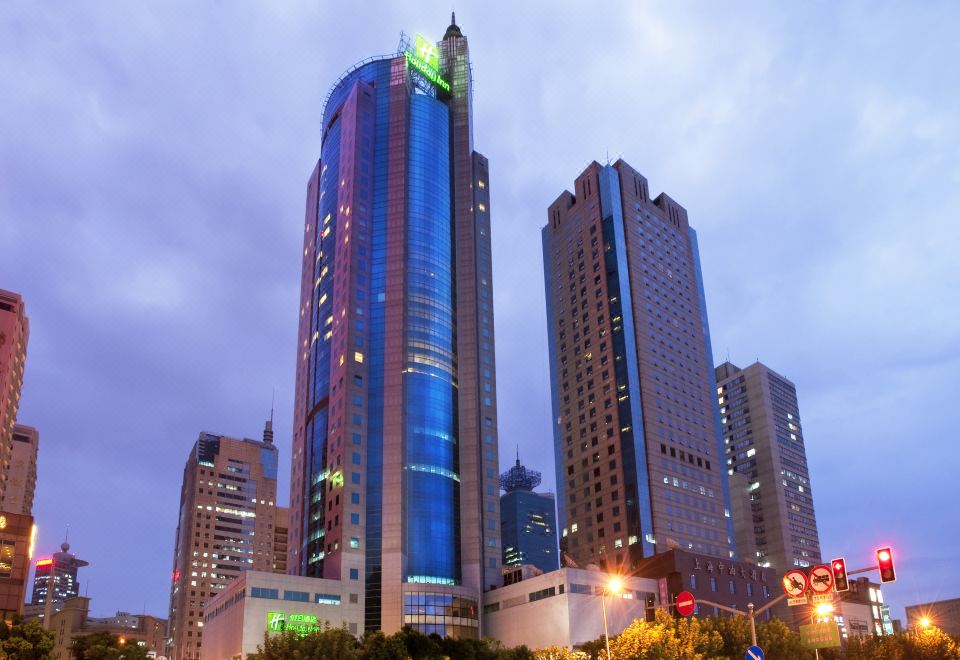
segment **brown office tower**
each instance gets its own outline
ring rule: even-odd
[[[31,515],[35,491],[37,475],[37,462],[39,435],[37,429],[26,425],[16,424],[13,431],[13,439],[11,456],[5,490],[0,507],[2,511]]]
[[[686,210],[665,194],[650,200],[646,179],[621,160],[610,166],[593,162],[575,181],[575,193],[565,191],[549,208],[543,240],[554,428],[557,500],[562,552],[579,564],[595,563],[610,569],[630,570],[644,557],[676,547],[726,559],[734,556],[727,484],[720,445],[712,359],[695,232],[688,225]]]
[[[27,345],[29,332],[29,325],[21,295],[0,289],[0,502],[2,502],[6,489],[13,452],[13,437],[23,380]]]
[[[716,369],[723,441],[726,449],[726,468],[729,474],[736,545],[743,560],[774,568],[780,574],[797,567],[805,568],[821,562],[820,548],[796,390],[793,383],[759,362],[742,369],[726,361]]]
[[[320,127],[321,154],[307,187],[293,435],[288,570],[298,575],[336,580],[363,593],[366,629],[393,632],[408,624],[427,634],[478,637],[481,591],[501,583],[496,394],[488,165],[486,159],[473,149],[470,66],[466,36],[452,22],[439,42],[422,37],[403,38],[396,54],[366,60],[344,74],[328,94]]]
[[[273,571],[274,564],[277,469],[278,453],[272,442],[233,438],[201,432],[185,465],[175,546],[170,605],[168,635],[172,660],[199,660],[201,653],[203,609],[205,603],[245,570]]]

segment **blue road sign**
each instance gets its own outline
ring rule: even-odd
[[[764,660],[764,654],[761,648],[757,646],[750,646],[746,651],[745,656],[745,660]]]

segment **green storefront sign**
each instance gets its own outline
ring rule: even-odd
[[[419,34],[415,36],[415,52],[405,51],[404,53],[407,63],[415,69],[434,85],[448,92],[450,91],[450,84],[439,75],[439,52],[434,44]]]
[[[267,632],[282,632],[289,631],[304,635],[321,629],[317,616],[308,614],[276,612],[272,611],[267,614],[266,628]]]
[[[834,622],[801,625],[799,629],[801,637],[801,642],[805,647],[810,649],[831,648],[840,646],[840,635],[838,625]]]

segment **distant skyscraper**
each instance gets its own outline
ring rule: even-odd
[[[272,571],[274,566],[276,495],[278,452],[272,442],[233,438],[202,432],[191,451],[184,470],[173,569],[168,630],[172,659],[177,660],[199,660],[201,654],[203,605],[244,570]]]
[[[71,546],[65,541],[61,545],[61,552],[54,553],[51,557],[38,559],[35,564],[33,591],[31,602],[31,610],[39,617],[43,617],[47,608],[53,611],[60,611],[66,599],[78,596],[80,592],[80,585],[78,577],[78,569],[90,563],[80,559],[74,554],[69,552]],[[46,607],[49,593],[53,592],[50,601],[50,608]]]
[[[726,454],[726,466],[729,474],[737,545],[743,559],[774,568],[781,573],[794,568],[815,565],[821,561],[820,547],[796,389],[793,383],[758,361],[742,370],[728,361],[716,368],[717,390]]]
[[[541,482],[541,474],[522,466],[518,456],[515,466],[500,475],[500,484],[505,493],[500,499],[501,531],[504,565],[513,566],[531,564],[547,573],[559,568],[555,511],[556,504],[553,494],[532,492]]]
[[[643,557],[668,549],[668,542],[699,553],[726,557],[733,556],[728,493],[716,411],[714,374],[695,232],[688,225],[686,210],[665,194],[650,200],[646,179],[621,160],[609,167],[591,163],[575,182],[575,193],[565,192],[549,207],[543,245],[553,404],[559,523],[563,528],[560,546],[577,562],[631,568]]]
[[[0,507],[0,511],[4,511],[32,515],[32,508],[35,492],[37,473],[37,460],[39,436],[37,429],[29,426],[17,424],[14,428],[12,450],[5,492]]]
[[[364,593],[367,630],[395,631],[408,624],[426,632],[473,637],[479,633],[478,608],[482,589],[501,583],[496,398],[488,169],[485,157],[473,150],[470,65],[466,38],[454,22],[439,43],[422,38],[403,40],[397,54],[372,59],[346,72],[329,93],[322,118],[321,157],[308,183],[298,346],[291,487],[289,571],[302,575],[349,581]],[[436,614],[424,619],[424,606]]]
[[[22,297],[18,294],[0,289],[0,503],[5,493],[13,451],[13,433],[16,420],[24,374],[25,362],[29,331],[29,324]]]

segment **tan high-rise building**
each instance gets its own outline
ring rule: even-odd
[[[726,559],[734,555],[728,493],[716,411],[715,384],[696,236],[688,223],[686,210],[664,193],[651,200],[646,179],[622,160],[604,167],[593,161],[576,180],[574,192],[565,191],[548,209],[548,223],[542,231],[553,405],[558,522],[561,532],[561,550],[581,565],[593,563],[629,571],[644,557],[676,547]]]
[[[22,297],[18,294],[0,289],[0,504],[2,502],[6,488],[13,451],[13,437],[23,380],[29,331],[29,324]]]
[[[36,428],[19,424],[15,424],[13,432],[12,449],[5,492],[0,507],[2,511],[31,515],[35,491],[37,475],[37,461],[39,434]]]
[[[283,574],[287,574],[287,559],[289,524],[289,508],[277,506],[275,511],[274,518],[274,527],[273,572]]]
[[[741,559],[774,568],[781,574],[794,568],[804,568],[820,563],[821,555],[796,389],[792,382],[758,361],[742,369],[726,361],[716,368],[717,391],[726,456],[725,463],[730,479],[736,543],[741,552]]]
[[[202,641],[203,609],[205,603],[245,570],[274,571],[275,562],[277,514],[276,487],[278,452],[266,432],[264,441],[238,439],[202,432],[188,458],[184,471],[172,580],[168,635],[171,657],[175,660],[199,660]],[[279,522],[286,527],[286,517]]]

